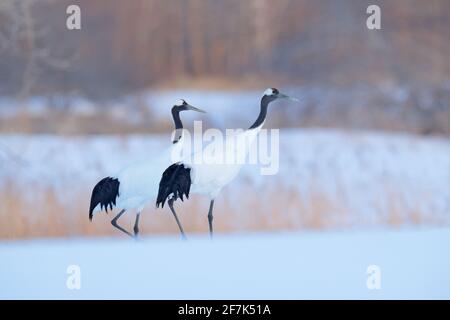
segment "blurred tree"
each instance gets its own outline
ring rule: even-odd
[[[110,97],[154,85],[165,84],[183,79],[192,80],[216,78],[237,82],[247,78],[256,79],[261,83],[282,79],[292,84],[351,85],[368,84],[409,84],[422,85],[444,83],[450,76],[450,2],[443,0],[420,1],[416,0],[378,1],[382,11],[382,30],[373,31],[366,28],[366,9],[370,1],[349,0],[341,1],[280,0],[276,2],[265,0],[136,0],[132,1],[110,0],[76,0],[82,11],[82,30],[76,32],[65,29],[66,8],[73,0],[2,0],[0,4],[0,93],[26,95],[34,93],[79,93],[92,97]]]

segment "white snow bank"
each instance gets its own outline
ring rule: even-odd
[[[275,190],[281,190],[284,195],[291,192],[306,206],[296,211],[317,212],[307,206],[316,204],[315,198],[326,199],[328,206],[322,210],[328,221],[336,216],[340,226],[375,225],[393,215],[398,215],[399,221],[409,221],[411,215],[419,215],[418,220],[443,224],[450,222],[450,140],[442,138],[422,137],[410,135],[367,132],[347,132],[336,130],[280,130],[280,145],[279,172],[273,176],[262,176],[258,166],[245,166],[235,181],[224,189],[223,196],[232,199],[242,199],[242,192],[250,187],[259,196],[262,206],[270,206]],[[13,184],[26,188],[52,188],[61,199],[62,203],[75,203],[74,195],[83,191],[89,192],[98,180],[140,159],[155,157],[155,150],[164,150],[170,142],[169,136],[161,135],[114,137],[101,136],[91,137],[75,137],[5,135],[0,137],[0,188]],[[248,208],[237,204],[234,209],[243,216]],[[36,192],[24,193],[28,197],[36,197]]]
[[[447,251],[450,240],[450,229],[424,230],[415,230],[338,233],[300,233],[218,236],[212,242],[206,237],[192,237],[186,242],[173,238],[144,238],[137,242],[126,238],[119,240],[93,240],[6,242],[0,244],[0,298],[52,298],[75,299],[87,298],[162,299],[295,299],[302,298],[409,299],[450,298],[450,256]],[[81,290],[69,290],[66,286],[67,277],[66,270],[69,265],[79,265],[81,272]],[[366,272],[369,265],[377,265],[381,272],[381,289],[369,290],[365,284],[369,276]]]

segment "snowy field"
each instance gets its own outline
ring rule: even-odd
[[[248,230],[276,230],[321,229],[413,225],[450,225],[450,141],[444,138],[422,137],[411,135],[365,132],[347,132],[336,130],[310,130],[280,130],[280,145],[279,172],[272,176],[262,176],[257,165],[246,165],[235,181],[227,187],[217,200],[216,213],[217,231],[232,232]],[[95,235],[113,235],[107,215],[99,215],[93,223],[88,223],[87,210],[91,191],[96,182],[104,176],[116,173],[119,169],[135,161],[153,156],[152,150],[164,149],[169,141],[167,136],[159,135],[114,137],[110,136],[63,137],[47,135],[2,135],[0,141],[0,238]],[[207,199],[194,197],[180,209],[181,219],[190,233],[206,232]],[[144,212],[142,233],[177,233],[176,227],[167,211],[155,210],[152,203]]]
[[[450,299],[450,257],[447,253],[450,240],[450,141],[444,138],[385,133],[310,130],[280,130],[280,170],[275,176],[260,176],[258,166],[246,165],[236,181],[226,188],[216,204],[216,238],[211,242],[207,236],[207,201],[194,197],[178,211],[189,239],[186,243],[180,240],[172,217],[166,211],[146,209],[141,219],[142,238],[138,241],[129,240],[110,226],[111,215],[100,215],[90,224],[87,211],[91,187],[101,178],[134,161],[152,156],[152,148],[165,148],[169,138],[163,135],[62,137],[47,135],[0,135],[0,298],[52,298],[75,299],[91,298],[160,299],[296,299],[301,298],[410,299],[428,298]],[[80,290],[69,290],[67,268],[74,265],[80,268]],[[367,269],[375,264],[379,270],[380,289],[369,289]],[[128,228],[134,219],[131,215],[122,220]]]
[[[393,231],[389,230],[348,232],[310,232],[219,236],[211,242],[206,236],[196,236],[184,242],[175,237],[146,237],[137,242],[128,239],[78,240],[48,240],[9,242],[0,243],[0,299],[22,298],[101,299],[303,299],[450,299],[450,256],[447,251],[450,240],[450,229],[442,229],[422,229]],[[66,284],[68,278],[67,267],[76,264],[80,269],[80,289],[69,290]],[[373,275],[367,273],[368,266],[378,266],[379,290],[367,285]]]
[[[171,126],[170,109],[176,100],[182,98],[193,105],[208,111],[200,117],[210,126],[224,130],[226,128],[247,128],[256,117],[259,111],[259,103],[264,87],[257,90],[208,90],[190,89],[146,90],[119,97],[112,101],[94,101],[74,95],[65,95],[35,96],[28,99],[19,101],[0,96],[0,125],[3,132],[21,132],[67,134],[106,134],[160,133]],[[305,86],[283,87],[282,91],[300,99],[300,103],[293,104],[286,101],[275,102],[270,108],[267,124],[273,127],[311,127],[320,126],[344,128],[390,130],[403,132],[434,133],[449,136],[448,109],[445,103],[450,86],[450,81],[446,81],[440,89],[423,87],[419,88],[363,85],[341,88],[326,86]],[[188,126],[199,116],[194,113],[185,113],[182,118]]]

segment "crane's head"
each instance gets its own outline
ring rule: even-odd
[[[178,112],[190,110],[202,113],[206,113],[206,112],[189,104],[183,99],[178,99],[180,100],[177,100],[172,109],[172,112]]]
[[[278,99],[288,99],[292,101],[299,102],[299,101],[297,98],[291,97],[285,94],[279,92],[279,90],[275,88],[269,88],[265,90],[263,95],[263,99],[267,99],[269,103]]]

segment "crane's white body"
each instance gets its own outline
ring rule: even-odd
[[[119,180],[119,194],[116,200],[116,208],[128,210],[135,208],[137,212],[141,212],[148,203],[156,199],[158,192],[158,182],[162,172],[170,165],[181,160],[182,150],[184,143],[184,135],[181,135],[181,138],[169,148],[166,149],[161,152],[155,152],[156,156],[151,159],[135,163],[130,165],[111,177]],[[102,210],[99,203],[92,212],[96,213]]]
[[[174,202],[179,199],[183,200],[184,194],[187,198],[190,193],[194,193],[206,195],[211,199],[208,214],[208,219],[210,236],[212,237],[213,233],[213,210],[215,199],[222,189],[234,179],[238,174],[242,166],[245,162],[254,142],[261,130],[266,118],[269,104],[278,99],[284,98],[296,101],[298,100],[281,93],[275,88],[270,88],[265,91],[260,104],[260,111],[258,117],[248,130],[226,137],[225,141],[216,140],[208,145],[200,151],[196,152],[189,157],[167,168],[161,176],[159,191],[157,197],[157,206],[161,205],[163,207],[166,200],[180,228],[181,233],[184,237],[184,233],[182,229],[173,206]]]
[[[258,128],[251,129],[226,137],[225,141],[215,141],[208,145],[202,150],[198,151],[182,162],[186,166],[191,168],[191,193],[206,195],[212,200],[220,193],[221,189],[232,181],[238,174],[250,150],[252,145],[263,125],[262,123]]]

